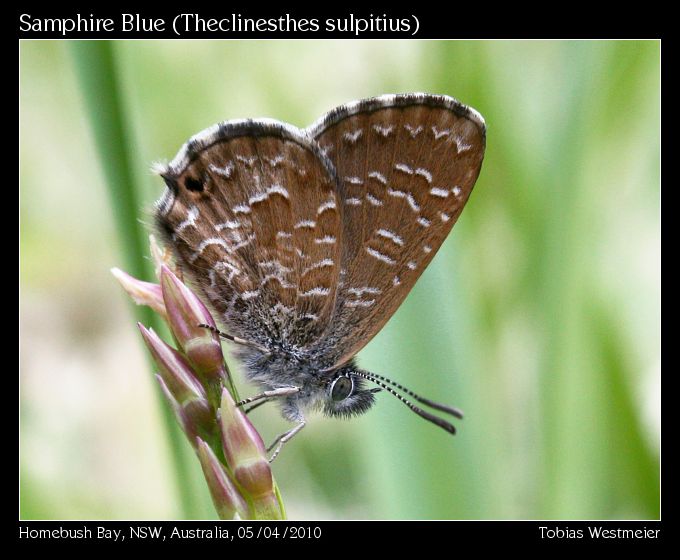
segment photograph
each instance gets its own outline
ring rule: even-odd
[[[20,39],[19,50],[19,521],[150,520],[466,521],[659,520],[661,516],[661,40],[325,39],[305,39]]]

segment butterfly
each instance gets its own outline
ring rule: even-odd
[[[232,120],[220,123],[193,136],[171,162],[159,169],[167,187],[155,210],[155,223],[184,273],[215,312],[223,331],[218,334],[233,342],[248,379],[262,387],[263,392],[238,404],[279,400],[283,416],[296,425],[274,441],[273,461],[283,445],[304,427],[307,410],[320,410],[328,416],[348,417],[368,411],[382,389],[402,400],[413,412],[453,434],[454,425],[412,403],[407,396],[426,406],[462,419],[459,409],[426,399],[385,377],[358,368],[354,356],[376,335],[401,304],[436,253],[463,210],[479,174],[484,156],[486,129],[481,114],[450,97],[420,93],[384,95],[352,102],[331,110],[305,130],[271,119]]]

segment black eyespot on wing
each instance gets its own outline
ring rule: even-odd
[[[184,185],[187,190],[194,192],[202,192],[204,189],[204,183],[203,179],[199,178],[187,177],[184,182]]]

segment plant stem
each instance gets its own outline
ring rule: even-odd
[[[88,118],[105,178],[120,244],[125,269],[137,278],[148,278],[148,265],[145,256],[148,245],[148,234],[138,220],[141,206],[134,178],[130,131],[127,125],[120,93],[120,82],[116,66],[113,44],[108,41],[72,41],[69,45]],[[157,404],[160,408],[170,448],[181,507],[180,515],[187,517],[198,515],[199,508],[187,480],[189,476],[189,466],[183,449],[185,445],[183,436],[168,407],[163,404],[161,393],[157,391]],[[133,306],[137,320],[158,331],[161,327],[156,315],[147,306]]]

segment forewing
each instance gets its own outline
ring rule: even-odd
[[[334,317],[325,338],[326,348],[332,348],[331,364],[336,367],[346,362],[371,340],[397,309],[434,256],[459,216],[479,174],[485,149],[485,126],[481,115],[448,97],[419,94],[379,97],[339,107],[323,117],[308,130],[335,166],[339,182],[339,196],[343,209],[343,248],[339,290]]]
[[[157,205],[156,220],[181,266],[217,311],[228,333],[269,346],[273,341],[289,348],[309,344],[326,329],[334,308],[340,258],[342,209],[336,196],[337,182],[332,165],[300,130],[274,121],[231,121],[209,129],[191,139],[172,162],[161,173],[169,188]]]

